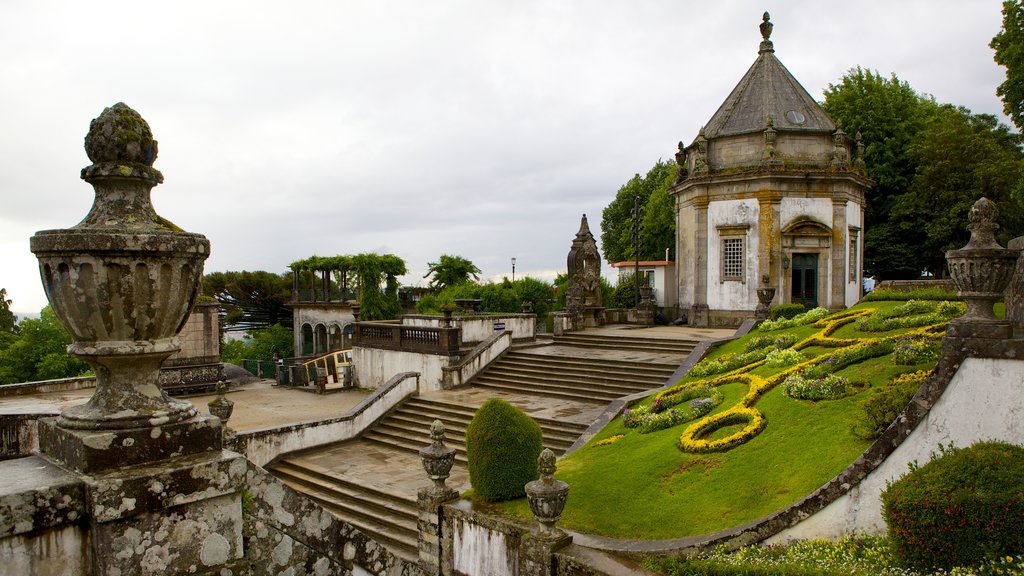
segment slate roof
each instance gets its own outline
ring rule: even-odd
[[[758,58],[705,126],[705,137],[709,139],[718,137],[764,131],[768,117],[772,117],[775,130],[825,132],[830,133],[836,130],[835,124],[779,60],[775,57],[773,44],[768,38],[770,27],[760,46]]]

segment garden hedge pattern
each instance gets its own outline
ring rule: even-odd
[[[790,344],[785,338],[753,337],[765,347],[757,347],[740,354],[707,359],[696,365],[689,375],[699,379],[678,384],[655,395],[650,406],[636,408],[656,417],[659,411],[675,404],[682,398],[691,398],[694,389],[717,388],[728,384],[741,383],[747,386],[747,393],[735,404],[721,411],[707,415],[691,423],[679,436],[676,444],[682,451],[696,453],[725,451],[740,445],[757,436],[768,424],[767,418],[755,405],[768,392],[791,377],[811,381],[823,379],[846,367],[869,359],[893,354],[897,347],[908,342],[913,343],[914,351],[931,350],[944,334],[949,318],[963,312],[963,304],[911,301],[901,307],[902,316],[890,309],[880,320],[894,326],[888,329],[911,329],[898,335],[837,338],[833,336],[838,329],[852,323],[871,322],[878,309],[871,307],[828,315],[820,308],[792,318],[763,322],[759,331],[768,332],[806,325],[821,329],[789,346],[776,348],[774,342]],[[798,353],[811,347],[826,348],[828,352],[798,362],[767,377],[752,373],[757,368],[766,364],[768,353],[773,350],[791,350]],[[738,430],[724,437],[713,439],[709,438],[716,430],[741,424]]]

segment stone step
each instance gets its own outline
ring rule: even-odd
[[[399,411],[392,414],[381,425],[391,426],[421,435],[425,441],[429,440],[430,426],[435,419],[440,419],[445,425],[445,435],[446,443],[464,442],[465,434],[470,420],[454,420],[428,413]],[[560,428],[555,430],[548,427],[541,427],[546,442],[557,443],[567,443],[567,447],[573,443],[581,434],[583,430]]]
[[[286,484],[318,503],[338,518],[356,527],[372,539],[408,561],[415,561],[418,553],[417,510],[413,501],[396,498],[381,491],[356,486],[339,478],[326,476],[295,463],[286,461],[277,463],[270,468],[271,472]]]
[[[642,362],[627,360],[619,360],[580,358],[569,356],[549,354],[539,354],[526,351],[507,352],[500,361],[506,361],[524,364],[534,364],[547,365],[556,364],[580,369],[586,371],[603,371],[608,370],[622,372],[639,371],[643,372],[652,371],[660,372],[665,370],[674,371],[679,363],[667,361],[659,362],[654,361],[648,362]]]
[[[577,334],[570,334],[555,337],[553,342],[557,345],[569,345],[578,347],[629,350],[640,350],[654,352],[660,352],[688,354],[697,345],[697,341],[637,337],[631,336],[617,336],[613,337],[597,335]]]
[[[400,415],[404,417],[427,416],[427,430],[434,419],[440,419],[445,422],[449,421],[454,425],[460,427],[463,432],[471,419],[475,414],[478,407],[431,399],[411,398],[398,410],[394,411],[392,415]],[[540,426],[546,435],[550,433],[554,437],[577,437],[588,428],[589,424],[531,416]]]
[[[615,399],[628,394],[604,393],[594,390],[573,390],[558,386],[545,386],[518,382],[510,383],[503,380],[493,380],[481,376],[474,380],[474,386],[478,387],[515,393],[535,395],[584,403],[604,405]]]
[[[655,370],[623,369],[616,369],[609,367],[598,366],[588,369],[582,369],[575,366],[556,363],[546,363],[546,364],[499,360],[491,366],[491,369],[497,369],[507,372],[512,372],[524,376],[550,376],[566,374],[578,378],[590,380],[605,380],[613,382],[623,380],[665,380],[674,373],[676,367]]]
[[[523,382],[533,384],[542,384],[582,390],[601,389],[610,392],[618,392],[620,396],[662,385],[667,378],[658,378],[654,377],[644,378],[640,377],[626,378],[593,378],[566,372],[528,372],[499,365],[491,368],[482,376],[478,376],[474,383],[479,379],[496,380],[503,380],[509,383]]]

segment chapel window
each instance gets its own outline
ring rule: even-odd
[[[743,280],[744,274],[744,262],[745,258],[744,241],[744,237],[727,237],[722,239],[722,280]]]

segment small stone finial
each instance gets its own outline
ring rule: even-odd
[[[770,39],[773,28],[773,24],[770,20],[770,14],[766,11],[763,15],[762,22],[759,26],[760,31],[763,41],[760,43],[759,52],[774,52],[773,44]]]
[[[686,179],[688,170],[685,146],[683,142],[679,140],[677,150],[674,157],[678,168],[677,170],[676,183],[678,183]]]
[[[965,248],[977,248],[996,249],[1000,248],[994,237],[995,232],[999,229],[998,218],[998,211],[995,203],[983,197],[976,201],[969,211],[967,228],[971,233],[971,238]]]
[[[431,424],[430,433],[432,443],[437,444],[443,444],[444,441],[445,427],[442,421],[436,418]]]
[[[139,113],[121,102],[107,108],[96,118],[91,121],[89,131],[85,138],[85,147],[88,157],[94,164],[82,170],[82,177],[86,179],[95,175],[119,174],[128,177],[140,177],[162,183],[162,175],[152,167],[158,153],[158,145],[147,122]]]
[[[557,539],[564,536],[563,532],[555,528],[555,524],[559,519],[566,503],[569,490],[569,486],[564,482],[554,479],[553,475],[556,470],[556,456],[550,449],[545,448],[538,457],[538,464],[540,479],[529,482],[525,487],[528,503],[535,517],[540,525],[538,536],[544,539]]]
[[[857,130],[855,137],[855,150],[854,167],[860,172],[864,172],[866,169],[866,164],[864,160],[865,146],[861,132]]]
[[[435,418],[430,427],[431,444],[419,450],[423,466],[433,484],[426,492],[434,499],[448,500],[458,496],[456,492],[445,484],[454,463],[455,457],[455,449],[444,445],[445,426],[441,420]]]

